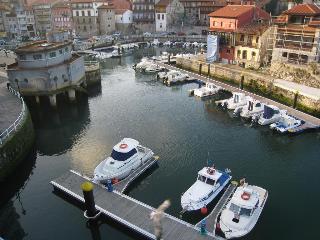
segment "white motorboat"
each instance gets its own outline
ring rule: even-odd
[[[265,205],[268,195],[268,191],[260,187],[251,185],[244,183],[243,185],[238,187],[233,195],[231,199],[227,204],[225,209],[221,213],[220,218],[216,226],[216,230],[221,230],[227,240],[228,239],[241,237],[249,233],[253,229],[256,224]]]
[[[104,59],[110,58],[110,54],[108,54],[104,52],[97,52],[97,53],[94,57],[97,59],[103,60]]]
[[[224,188],[228,184],[232,177],[227,171],[224,172],[217,170],[213,167],[205,167],[198,172],[198,176],[196,182],[182,195],[181,200],[181,205],[184,211],[191,211],[200,209],[207,206]]]
[[[199,43],[197,42],[193,42],[192,45],[194,47],[199,47]]]
[[[234,109],[234,115],[236,115],[240,113],[240,115],[242,118],[249,119],[253,117],[254,116],[262,114],[264,110],[264,104],[259,101],[252,98],[253,97],[248,97],[247,102],[245,106],[240,106]]]
[[[247,104],[248,99],[250,98],[243,93],[238,92],[234,92],[232,97],[228,99],[215,102],[219,105],[230,110],[233,110],[237,108],[238,107],[244,106]]]
[[[166,46],[171,46],[172,45],[171,41],[166,41],[166,43],[165,41],[163,45]]]
[[[285,133],[295,128],[300,126],[302,123],[302,121],[291,116],[286,114],[284,114],[279,121],[270,125],[270,128],[277,131],[281,133]]]
[[[123,179],[128,176],[131,172],[137,168],[152,157],[153,157],[154,153],[149,149],[140,145],[138,141],[131,138],[124,138],[117,144],[113,148],[111,155],[103,161],[95,168],[93,177],[94,181],[104,183],[110,179],[115,179],[119,180]]]
[[[178,73],[178,71],[176,70],[171,70],[167,71],[159,72],[157,75],[157,79],[162,80],[162,81],[166,79],[167,79],[167,78],[169,75]]]
[[[259,117],[258,122],[261,125],[267,125],[280,121],[282,115],[286,114],[286,111],[282,110],[281,111],[278,107],[271,105],[264,105],[264,110],[263,114]]]
[[[191,43],[189,42],[185,42],[183,45],[184,48],[189,48],[191,45]]]
[[[178,71],[176,73],[172,73],[168,75],[167,76],[164,82],[165,83],[169,86],[172,84],[174,84],[185,81],[186,80],[189,78],[189,75],[184,73],[182,73]]]
[[[194,95],[201,98],[214,95],[219,92],[218,91],[222,89],[221,87],[217,86],[212,83],[207,82],[206,85],[200,88],[194,90]]]
[[[133,65],[133,68],[137,71],[144,71],[149,65],[153,64],[153,61],[152,61],[147,58],[142,58],[140,62],[137,64]]]
[[[154,41],[150,44],[153,46],[159,46],[160,44],[160,43],[158,39],[154,39]]]
[[[144,69],[145,74],[146,73],[156,73],[161,71],[165,69],[157,64],[153,63],[150,64]]]

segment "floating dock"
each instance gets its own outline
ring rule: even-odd
[[[108,192],[106,188],[102,185],[93,183],[94,187],[93,193],[95,197],[96,209],[106,216],[123,225],[137,232],[150,239],[155,239],[153,222],[150,219],[150,214],[156,209],[150,206],[132,198],[115,190],[112,192]],[[163,239],[182,240],[192,240],[223,239],[215,236],[211,233],[202,236],[198,227],[165,213],[162,220],[163,234]],[[80,185],[86,181],[90,181],[90,178],[84,176],[74,171],[70,171],[51,182],[55,190],[60,191],[69,197],[82,203],[84,203],[83,194]],[[118,187],[120,190],[124,190],[125,188]]]
[[[305,123],[296,129],[289,132],[294,133],[299,133],[304,131],[311,130],[320,129],[320,119],[298,110],[280,103],[272,100],[244,90],[238,88],[219,81],[213,79],[209,77],[195,73],[170,65],[163,63],[159,63],[159,65],[171,70],[177,70],[188,74],[192,78],[196,78],[204,83],[209,82],[213,83],[218,86],[219,86],[228,91],[233,92],[240,92],[252,97],[253,98],[262,102],[269,105],[273,105],[278,107],[281,109],[286,110],[288,114],[293,116],[305,122]]]
[[[214,234],[215,227],[217,219],[218,216],[225,206],[235,191],[235,190],[237,187],[237,183],[232,182],[228,187],[220,199],[215,207],[209,215],[205,218],[206,222],[206,228],[208,232]],[[202,220],[196,224],[197,225],[195,226],[200,228]]]

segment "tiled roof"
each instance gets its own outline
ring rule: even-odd
[[[268,24],[263,24],[256,22],[252,22],[254,23],[249,23],[244,25],[244,26],[238,28],[235,32],[239,33],[250,34],[261,34],[267,30],[269,26]]]
[[[112,4],[110,4],[106,5],[108,4],[104,4],[100,6],[99,5],[98,9],[115,9],[115,6]]]
[[[155,5],[158,7],[167,7],[171,1],[172,0],[161,0]]]
[[[132,10],[128,9],[116,9],[115,11],[116,15],[122,14],[129,10],[130,11]]]
[[[128,0],[109,0],[106,2],[112,3],[114,5],[115,9],[127,9],[131,10],[132,8],[131,2]]]
[[[251,12],[251,11],[255,11],[256,17],[260,19],[270,19],[270,15],[268,13],[261,9],[253,5],[228,5],[216,11],[209,14],[208,16],[211,17],[231,18],[237,18],[244,14],[247,14]]]
[[[320,9],[317,5],[313,4],[299,4],[290,9],[283,12],[283,14],[290,15],[298,15],[313,16],[320,15]]]

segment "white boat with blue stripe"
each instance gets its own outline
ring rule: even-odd
[[[103,161],[95,168],[94,173],[94,181],[104,183],[108,180],[120,180],[125,178],[133,171],[151,158],[152,158],[154,154],[151,149],[141,146],[137,140],[130,138],[123,138],[119,143],[114,146],[110,157],[107,158]]]
[[[215,197],[219,194],[230,181],[231,179],[230,171],[225,170],[225,172],[217,170],[213,167],[205,167],[198,172],[198,176],[196,182],[183,194],[181,198],[181,205],[184,211],[191,211],[198,210],[202,208],[207,206],[209,203],[213,201]]]

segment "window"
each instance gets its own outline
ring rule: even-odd
[[[207,177],[207,182],[206,183],[210,185],[215,185],[215,180],[208,178]]]
[[[244,40],[244,36],[245,35],[241,34],[240,39],[241,42],[245,41]]]
[[[49,55],[50,58],[52,58],[56,57],[56,52],[50,52]]]
[[[52,79],[56,82],[58,81],[58,77],[56,76]]]
[[[241,57],[241,50],[238,50],[237,52],[237,56],[240,57]]]
[[[160,14],[157,14],[157,17],[159,21],[160,19]]]
[[[164,20],[164,14],[162,14],[162,20]]]
[[[76,16],[79,16],[79,11],[76,11]]]
[[[240,213],[240,215],[244,215],[249,216],[251,215],[251,209],[243,208],[241,208]]]
[[[232,202],[229,209],[231,209],[229,210],[236,214],[238,214],[240,209],[241,208],[233,203]]]
[[[260,42],[259,41],[259,37],[257,35],[256,39],[256,43]]]
[[[68,52],[69,50],[67,46],[65,49],[65,52]]]
[[[198,180],[204,182],[206,181],[206,177],[202,176],[203,175],[198,175]]]
[[[82,12],[82,16],[85,16],[85,12],[83,10]]]
[[[42,59],[42,54],[34,54],[33,56],[34,60],[37,60]]]
[[[59,51],[59,54],[63,55],[61,54],[63,54],[63,50],[61,48]]]
[[[229,54],[232,52],[230,51],[232,50],[228,49],[225,51]]]
[[[118,152],[114,150],[112,151],[111,156],[114,160],[120,161],[124,161],[128,159],[133,156],[133,155],[137,153],[136,149],[135,148],[126,153]]]
[[[252,53],[252,57],[255,57],[256,56],[256,52],[253,51]]]
[[[28,79],[26,77],[24,80],[25,83],[28,83]]]
[[[20,60],[26,60],[26,55],[21,55],[19,56]]]
[[[84,26],[83,29],[85,32],[87,30],[86,26]]]
[[[286,58],[288,55],[288,53],[287,52],[283,52],[282,54],[283,55],[281,56]]]
[[[88,16],[91,16],[91,12],[92,11],[88,10]]]

